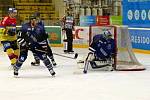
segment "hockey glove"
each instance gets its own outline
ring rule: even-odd
[[[16,35],[16,28],[12,28],[8,29],[7,35],[8,34],[9,36],[13,36]]]

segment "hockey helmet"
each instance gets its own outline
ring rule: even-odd
[[[16,8],[9,8],[8,11],[10,13],[17,13],[17,12]]]
[[[36,19],[36,16],[32,15],[30,17],[29,15],[29,20],[31,20]]]
[[[107,38],[111,38],[112,37],[112,33],[111,32],[107,30],[108,31],[104,31],[104,36]]]
[[[35,12],[34,15],[36,17],[40,17],[40,12]]]

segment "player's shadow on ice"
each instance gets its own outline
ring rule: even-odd
[[[50,79],[55,78],[50,75],[21,75],[17,77],[19,78],[17,79]]]
[[[150,65],[146,65],[146,67],[145,65],[146,71],[150,71]]]

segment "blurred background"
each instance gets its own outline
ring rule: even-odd
[[[20,25],[28,20],[30,15],[34,13],[35,12],[40,12],[40,16],[43,21],[44,21],[45,25],[54,26],[58,26],[60,23],[60,19],[67,11],[71,11],[75,19],[75,24],[79,26],[79,22],[80,16],[102,16],[110,16],[108,15],[115,16],[120,16],[122,11],[121,4],[121,0],[0,0],[0,18],[1,18],[6,15],[7,15],[9,6],[10,7],[14,7],[17,8],[18,12],[17,21],[17,25]]]

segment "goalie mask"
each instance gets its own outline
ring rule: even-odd
[[[111,32],[110,31],[106,31],[103,33],[105,38],[111,38],[112,36]]]

